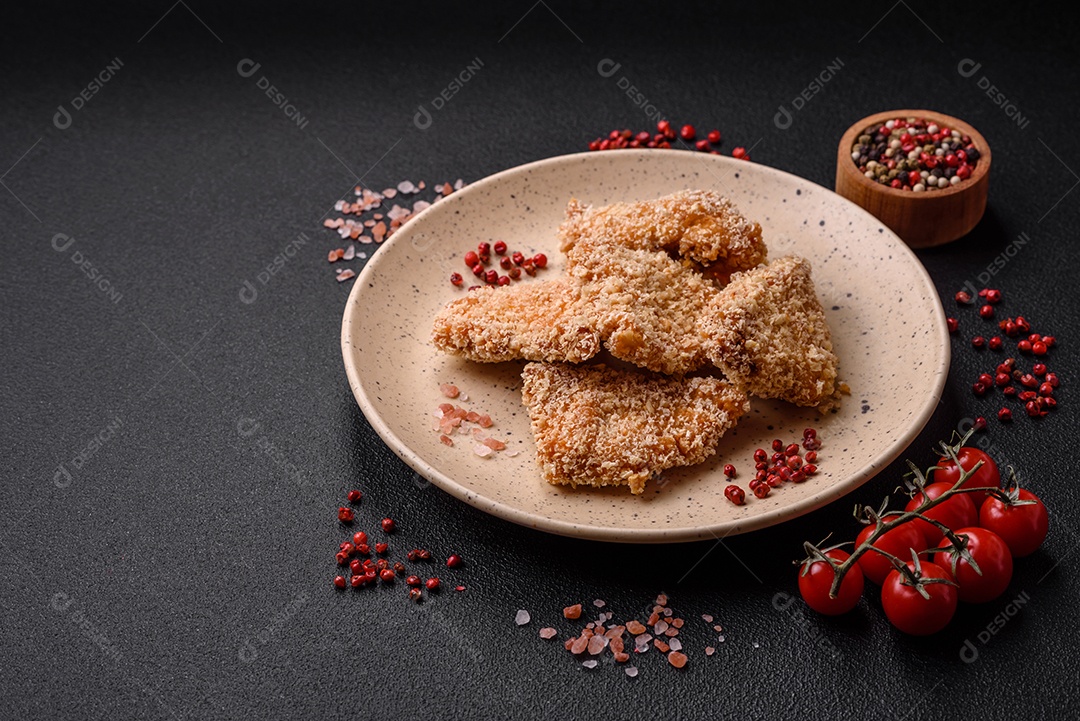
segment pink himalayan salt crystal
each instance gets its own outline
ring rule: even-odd
[[[590,655],[598,655],[605,649],[608,644],[608,641],[606,637],[602,635],[595,635],[588,639],[587,649]]]
[[[415,186],[412,182],[408,180],[400,181],[397,186],[397,190],[403,193],[413,193],[417,190]]]
[[[382,191],[383,198],[391,199],[396,197],[398,191],[394,188],[389,188]]]
[[[574,654],[580,654],[584,652],[588,646],[590,639],[583,635],[573,640],[569,650]]]
[[[515,623],[519,626],[525,625],[529,623],[531,619],[530,613],[526,610],[522,609],[517,611],[515,618]]]
[[[453,447],[454,443],[453,440],[447,435],[444,434],[440,436],[440,440],[444,445]]]
[[[557,634],[556,628],[551,627],[540,628],[539,635],[542,639],[548,640],[554,638]]]
[[[667,659],[672,666],[676,668],[683,668],[686,664],[688,659],[686,655],[678,651],[673,650],[668,653]]]
[[[345,260],[351,260],[355,258],[356,249],[354,245],[350,245],[345,251],[342,257]]]
[[[708,623],[712,623],[714,619],[713,615],[707,614],[703,614],[702,619]]]
[[[447,403],[443,403],[438,406],[438,417],[442,417],[448,414],[454,410],[454,405]]]
[[[598,665],[598,661],[594,659],[590,659],[583,662],[582,665],[583,666],[590,669],[594,668]]]
[[[653,626],[654,633],[658,634],[662,634],[666,632],[670,626],[666,621],[660,620]]]
[[[673,638],[668,642],[671,650],[676,651],[681,651],[682,647],[681,641],[677,638]]]
[[[603,608],[606,604],[606,602],[601,599],[596,599],[593,601],[593,605],[598,608]]]
[[[516,450],[511,450],[513,451],[508,451],[505,455],[512,458],[517,456],[520,455],[520,451]]]
[[[413,206],[412,210],[414,214],[419,212],[431,206],[430,202],[423,200],[418,200]]]
[[[493,422],[489,415],[485,414],[479,416],[476,422],[480,427],[484,428],[488,428],[492,426]]]
[[[713,626],[713,630],[719,633],[723,631],[723,627],[718,624]]]
[[[494,453],[492,449],[485,445],[480,443],[473,445],[473,450],[476,455],[484,458],[488,457]]]
[[[484,438],[481,442],[490,448],[495,451],[500,451],[506,449],[506,444],[503,442],[493,438]]]
[[[352,278],[356,275],[354,271],[350,269],[344,269],[346,270],[339,271],[336,277],[337,282],[341,283]]]
[[[452,399],[456,398],[461,394],[457,386],[450,384],[440,384],[439,388],[441,393],[446,397]]]
[[[706,648],[705,646],[705,652],[706,656],[711,656],[715,653],[716,649],[715,648],[711,646],[707,646]]]
[[[638,675],[638,668],[635,666],[627,666],[624,670],[625,674],[629,677],[633,678]]]

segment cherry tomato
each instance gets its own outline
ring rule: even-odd
[[[899,570],[893,569],[882,586],[882,605],[887,617],[896,628],[905,633],[920,636],[936,633],[947,625],[955,613],[958,601],[957,587],[943,583],[931,583],[923,587],[929,595],[929,599],[924,598]],[[922,562],[920,578],[943,579],[951,580],[947,571],[934,563]],[[907,563],[908,569],[914,569],[914,563]]]
[[[927,549],[925,537],[913,523],[904,523],[881,536],[873,545],[891,554],[904,562],[911,558],[911,550],[922,551]],[[859,557],[857,564],[862,570],[866,578],[880,586],[894,567],[888,558],[871,550],[869,550]],[[856,546],[861,545],[874,531],[874,525],[868,525],[857,535]]]
[[[942,523],[952,530],[977,525],[979,516],[978,511],[970,496],[979,494],[957,494],[927,511],[924,515]],[[915,519],[910,523],[921,531],[926,539],[928,548],[937,547],[943,536],[943,532],[935,525],[921,519]],[[939,482],[925,486],[925,495],[933,501],[951,488],[951,483]],[[923,501],[923,493],[914,496],[906,506],[905,510],[912,511]]]
[[[937,463],[938,469],[933,472],[933,482],[947,482],[951,488],[961,476],[960,467],[966,471],[974,467],[979,460],[983,461],[983,465],[962,485],[966,488],[974,488],[978,487],[995,488],[1000,487],[1000,475],[998,467],[991,457],[980,449],[965,446],[960,449],[957,455],[960,462],[959,468],[955,462],[946,457],[940,457]],[[987,498],[988,494],[972,493],[973,501],[977,508]]]
[[[1013,569],[1013,561],[1009,548],[1003,539],[995,533],[986,529],[973,527],[957,530],[957,535],[968,538],[967,548],[981,571],[981,575],[974,570],[968,562],[952,550],[936,553],[933,562],[947,570],[959,586],[959,597],[961,601],[972,603],[982,603],[996,599],[1004,592],[1011,580]],[[957,556],[956,573],[952,571],[953,555]]]
[[[997,497],[992,497],[985,502],[979,512],[979,525],[995,533],[1004,540],[1014,557],[1028,556],[1040,547],[1048,532],[1048,514],[1045,506],[1036,495],[1024,489],[1019,489],[1017,499],[1035,501],[1031,504],[1015,505],[1008,504]]]
[[[840,585],[836,598],[830,598],[829,593],[835,574],[832,567],[823,561],[817,560],[804,563],[800,570],[798,584],[801,596],[810,608],[819,613],[832,616],[844,614],[852,610],[857,604],[864,590],[864,576],[857,563],[847,571]],[[842,549],[833,549],[825,552],[826,556],[841,563],[851,555]]]

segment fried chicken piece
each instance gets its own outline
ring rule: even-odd
[[[752,395],[767,398],[779,398],[801,406],[819,406],[833,399],[836,392],[837,358],[833,352],[829,328],[821,305],[816,295],[809,262],[802,258],[792,256],[779,259],[768,265],[735,275],[713,302],[713,310],[704,318],[704,328],[710,338],[708,354],[713,363],[733,382],[743,387]]]
[[[600,338],[594,323],[587,314],[579,292],[579,285],[564,278],[499,287],[486,287],[471,291],[464,297],[451,302],[435,316],[432,338],[436,347],[446,352],[480,362],[500,362],[521,359],[531,360],[580,362],[590,358],[600,350]]]
[[[607,348],[615,357],[653,371],[669,374],[684,374],[709,364],[706,348],[708,338],[701,329],[701,320],[718,292],[712,283],[691,267],[671,258],[665,252],[630,248],[617,245],[578,261],[569,268],[570,278],[580,283],[580,292]]]
[[[664,250],[696,262],[721,278],[734,272],[755,267],[766,260],[767,250],[762,238],[760,225],[745,218],[729,200],[714,191],[686,190],[652,200],[590,207],[573,198],[567,206],[566,219],[559,229],[560,246],[574,264],[575,257],[584,257],[615,245],[641,250]]]
[[[530,363],[523,371],[523,401],[529,411],[539,464],[546,480],[554,485],[628,486],[633,494],[641,494],[648,479],[668,468],[699,463],[712,455],[721,436],[750,408],[743,392],[722,380],[711,378],[675,378],[611,369],[602,365],[582,366]]]

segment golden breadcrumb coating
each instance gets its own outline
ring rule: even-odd
[[[546,480],[554,485],[628,486],[633,494],[641,494],[648,479],[670,467],[698,464],[714,453],[720,437],[750,408],[747,398],[740,390],[722,380],[711,378],[675,378],[611,369],[602,365],[580,366],[529,363],[523,371],[523,401],[529,411],[537,447],[538,462]]]
[[[572,198],[567,208],[567,217],[559,230],[560,248],[573,259],[573,250],[583,244],[590,247],[582,249],[587,253],[615,245],[642,250],[665,250],[708,267],[720,276],[755,267],[766,260],[767,250],[761,236],[761,226],[745,218],[731,202],[716,192],[700,190],[686,190],[656,199],[629,203],[616,203],[601,207],[589,207]]]
[[[434,318],[432,338],[435,346],[445,352],[480,362],[500,362],[518,359],[579,362],[589,359],[600,350],[600,338],[594,323],[587,315],[576,283],[563,279],[540,281],[497,287],[485,287],[471,291],[464,297],[451,302]]]
[[[731,381],[743,387],[752,395],[767,398],[778,398],[803,406],[818,406],[833,399],[836,390],[837,358],[833,353],[830,333],[822,307],[816,295],[809,262],[802,258],[792,256],[779,259],[768,265],[732,276],[730,284],[722,290],[713,302],[713,310],[704,318],[704,327],[710,338],[708,356]]]
[[[653,371],[669,374],[684,374],[709,364],[706,352],[707,338],[701,328],[701,321],[718,291],[712,283],[691,267],[671,258],[665,252],[636,249],[615,245],[579,259],[569,269],[570,278],[581,284],[581,294],[608,350],[615,357]]]

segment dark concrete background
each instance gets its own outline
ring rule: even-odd
[[[1076,22],[1052,9],[963,7],[917,2],[840,7],[624,6],[563,2],[383,6],[317,2],[304,7],[166,1],[105,6],[44,4],[0,9],[0,205],[3,378],[0,561],[3,718],[614,717],[1003,718],[1056,716],[1080,702],[1075,662],[1077,491],[1073,476],[1071,384],[1080,371],[1072,346],[1079,316],[1073,286],[1080,158],[1075,126]],[[991,279],[1008,297],[1002,313],[1021,313],[1061,339],[1050,363],[1064,379],[1059,412],[1039,422],[991,423],[987,439],[1050,504],[1053,528],[1043,551],[1021,563],[1005,598],[961,613],[945,633],[920,641],[894,633],[871,597],[849,618],[830,620],[774,610],[775,594],[795,592],[792,566],[803,540],[855,533],[851,503],[875,503],[898,484],[898,464],[846,500],[783,526],[718,543],[626,548],[547,536],[482,515],[434,488],[421,488],[363,419],[346,385],[337,342],[348,284],[337,285],[324,255],[339,244],[319,219],[361,176],[376,189],[402,180],[473,180],[523,162],[574,151],[611,127],[646,128],[645,114],[616,84],[625,75],[666,117],[724,131],[724,151],[751,145],[753,159],[832,186],[836,141],[852,120],[884,108],[932,107],[978,126],[995,150],[990,209],[968,239],[921,255],[946,302],[1025,233],[1030,240]],[[365,489],[364,519],[393,514],[402,526],[396,543],[467,554],[466,591],[413,607],[398,592],[335,593],[331,552],[343,535],[332,515],[347,487]],[[604,598],[618,619],[638,613],[662,589],[691,622],[684,638],[693,661],[680,673],[650,654],[633,681],[609,663],[587,673],[558,646],[534,636],[566,603]],[[959,339],[943,405],[907,455],[928,465],[931,445],[972,414],[992,415],[1001,399],[974,399],[969,383],[987,365]],[[412,118],[477,57],[484,66],[421,131]],[[308,239],[247,305],[237,293],[302,232]],[[781,131],[772,120],[830,63],[844,65]],[[727,631],[716,658],[704,659],[702,613],[713,613]],[[263,75],[298,109],[302,129],[256,86]],[[985,76],[1027,121],[1021,126],[978,86]],[[71,101],[111,64],[118,69],[79,110]],[[622,64],[616,78],[596,72],[604,58]],[[518,607],[533,612],[531,627],[513,626]],[[236,70],[244,58],[261,64],[251,78]],[[959,657],[966,640],[979,650],[974,664]],[[969,78],[957,71],[964,58],[982,64]],[[66,129],[53,122],[62,104],[72,117]],[[92,281],[72,258],[97,269]]]

